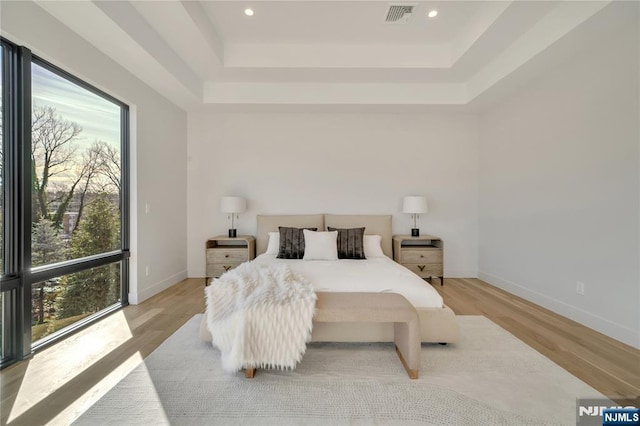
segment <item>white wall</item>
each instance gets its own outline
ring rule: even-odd
[[[479,212],[479,274],[480,278],[629,344],[640,347],[639,204],[639,100],[638,31],[636,23],[606,37],[583,52],[567,58],[561,66],[546,70],[527,86],[481,117]],[[585,282],[585,295],[576,294],[576,281]]]
[[[458,115],[396,114],[250,113],[189,113],[188,128],[188,236],[189,276],[202,277],[205,269],[204,242],[209,237],[225,233],[229,227],[227,217],[219,211],[219,200],[224,194],[247,197],[249,204],[248,211],[240,217],[237,227],[239,233],[256,234],[256,214],[338,213],[343,214],[393,214],[393,232],[408,233],[411,227],[410,217],[401,213],[402,196],[415,194],[428,196],[430,212],[420,220],[420,232],[436,234],[445,240],[445,275],[472,277],[477,275],[477,124],[475,116]]]
[[[132,245],[130,298],[133,303],[141,301],[186,277],[186,175],[186,113],[160,95],[31,2],[2,2],[1,26],[2,34],[13,42],[24,45],[34,53],[70,72],[127,103],[131,106],[132,115],[132,228],[131,233]],[[145,214],[145,203],[150,203],[150,214]],[[150,265],[150,276],[145,275],[145,265]]]

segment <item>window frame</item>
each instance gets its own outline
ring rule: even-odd
[[[3,221],[3,253],[5,269],[0,277],[0,290],[3,294],[3,309],[0,314],[8,313],[2,320],[3,333],[2,354],[0,368],[29,357],[34,352],[42,349],[79,330],[128,304],[130,241],[130,197],[129,106],[123,102],[59,67],[35,55],[27,48],[0,37],[3,59],[2,64],[3,150],[5,157],[3,183],[5,207]],[[120,200],[121,210],[120,217],[121,249],[53,264],[31,268],[32,193],[31,140],[32,91],[31,87],[31,64],[35,64],[120,107]],[[31,333],[32,285],[41,281],[115,263],[120,263],[120,302],[106,308],[43,338],[33,345]]]

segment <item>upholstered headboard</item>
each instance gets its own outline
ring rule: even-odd
[[[256,247],[258,255],[265,252],[268,244],[268,232],[277,232],[279,226],[302,227],[316,227],[320,230],[324,230],[329,226],[339,228],[365,227],[365,234],[370,235],[382,235],[382,247],[383,251],[388,257],[392,257],[392,215],[346,215],[319,214],[315,215],[257,215],[257,242]]]

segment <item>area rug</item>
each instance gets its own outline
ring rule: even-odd
[[[254,379],[245,379],[243,373],[228,375],[221,371],[219,351],[197,339],[201,315],[196,315],[160,346],[133,371],[78,419],[75,424],[92,425],[171,424],[175,425],[254,424],[363,424],[398,425],[419,424],[442,425],[515,425],[576,424],[576,398],[604,397],[596,391],[486,318],[479,316],[458,316],[462,337],[460,343],[446,346],[423,344],[420,379],[409,380],[391,344],[310,343],[302,362],[295,371],[258,371]]]

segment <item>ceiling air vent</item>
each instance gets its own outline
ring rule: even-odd
[[[403,24],[409,22],[410,18],[412,17],[415,5],[413,4],[391,4],[388,9],[385,20],[386,23],[395,24]]]

